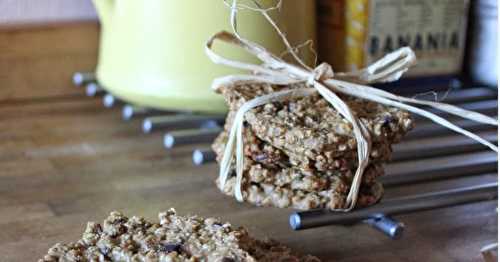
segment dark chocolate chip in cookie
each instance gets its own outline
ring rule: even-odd
[[[382,126],[387,127],[388,127],[390,123],[394,121],[394,118],[390,115],[386,115],[383,117],[383,121]]]
[[[159,249],[160,251],[168,253],[172,252],[176,251],[174,252],[180,253],[182,249],[182,245],[177,243],[162,243],[161,245],[160,243]]]
[[[107,255],[111,250],[109,247],[105,246],[100,246],[98,249],[101,254],[103,255]]]
[[[268,159],[268,156],[265,154],[257,154],[259,155],[255,155],[254,160],[257,161],[263,161]]]

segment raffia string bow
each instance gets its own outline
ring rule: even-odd
[[[205,49],[207,55],[214,63],[254,72],[250,75],[232,75],[218,78],[213,81],[212,88],[231,87],[244,84],[266,84],[287,85],[304,82],[308,86],[304,88],[294,88],[268,94],[249,100],[238,109],[234,120],[220,165],[219,180],[219,187],[223,190],[230,172],[232,160],[236,154],[236,173],[235,196],[238,201],[243,201],[243,196],[241,190],[244,164],[243,147],[243,125],[245,113],[254,108],[272,102],[281,101],[295,97],[304,97],[317,92],[326,100],[348,121],[352,124],[354,135],[357,143],[358,165],[346,202],[346,207],[336,211],[349,211],[355,207],[362,178],[365,169],[368,165],[371,148],[371,140],[370,135],[363,123],[356,117],[348,106],[335,93],[340,93],[403,109],[425,117],[439,124],[473,139],[498,152],[497,146],[476,135],[453,124],[447,120],[428,111],[416,107],[408,104],[415,104],[429,106],[464,118],[483,123],[498,126],[498,120],[482,114],[462,109],[452,105],[431,101],[427,101],[403,97],[365,85],[377,82],[388,82],[398,80],[416,60],[414,53],[410,48],[405,47],[390,53],[366,68],[358,71],[345,73],[334,73],[331,67],[326,63],[322,63],[314,69],[309,68],[297,55],[283,34],[270,17],[265,9],[257,8],[276,30],[283,40],[288,50],[301,66],[291,64],[272,54],[263,47],[240,36],[236,29],[236,14],[238,7],[233,0],[231,11],[231,22],[235,34],[224,31],[217,33],[207,41]],[[262,61],[261,65],[246,63],[225,58],[215,53],[212,49],[215,39],[241,47]]]

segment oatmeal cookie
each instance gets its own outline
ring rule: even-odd
[[[317,175],[304,173],[295,168],[271,169],[265,168],[260,164],[249,161],[249,163],[244,170],[243,175],[249,182],[254,183],[272,184],[281,187],[289,187],[294,190],[301,190],[309,192],[321,191],[330,188],[336,184],[338,180],[342,181],[342,185],[347,188],[352,182],[355,170],[332,171],[327,175]],[[383,176],[384,170],[381,164],[372,164],[367,167],[363,176],[362,183],[370,185],[375,183],[377,177]]]
[[[292,207],[300,210],[323,209],[328,209],[333,210],[345,207],[346,199],[348,192],[349,186],[345,185],[340,179],[337,179],[337,183],[333,183],[329,189],[313,192],[309,192],[301,190],[295,190],[289,187],[281,187],[273,184],[259,183],[242,183],[242,192],[244,201],[259,206],[269,206],[283,208]],[[360,192],[358,196],[357,207],[363,207],[375,204],[380,200],[383,194],[383,188],[380,183],[375,182],[370,185],[361,184]],[[235,177],[231,177],[227,182],[222,192],[229,196],[234,196]]]
[[[203,218],[196,216],[180,216],[172,209],[159,215],[159,223],[149,222],[139,217],[127,217],[118,212],[112,212],[103,224],[89,222],[81,239],[74,243],[54,245],[39,262],[72,261],[190,261],[218,261],[222,262],[241,261],[293,261],[316,262],[321,260],[312,256],[301,256],[294,253],[288,248],[272,240],[263,241],[252,238],[245,229],[232,227],[229,223],[223,223],[213,218]]]
[[[357,147],[353,132],[352,127],[326,100],[316,93],[306,97],[294,98],[281,102],[269,103],[251,110],[245,114],[245,120],[256,136],[270,145],[283,151],[286,155],[305,160],[310,159],[317,163],[324,162],[356,151]],[[339,95],[366,126],[374,144],[389,145],[398,142],[413,126],[413,122],[408,112],[397,108],[387,106],[357,98],[343,95]],[[288,88],[305,87],[301,84],[286,86],[264,84],[258,85],[244,85],[229,87],[223,87],[219,89],[229,105],[231,111],[235,111],[245,102],[255,97]]]
[[[271,184],[280,187],[288,187],[294,190],[300,190],[308,192],[315,192],[330,189],[335,186],[349,187],[354,176],[355,168],[350,169],[336,170],[324,172],[305,172],[295,167],[271,168],[259,163],[255,162],[247,157],[245,160],[245,164],[243,172],[243,178],[250,183],[256,183]],[[376,179],[384,174],[383,164],[379,163],[371,163],[366,169],[363,175],[362,183],[368,185],[375,183]],[[233,168],[233,175],[235,171]]]
[[[306,158],[301,158],[292,154],[288,155],[281,150],[274,147],[256,136],[250,128],[243,128],[244,149],[244,153],[247,158],[268,168],[278,168],[295,167],[305,173],[323,173],[331,171],[352,169],[357,167],[358,160],[356,152],[351,152],[343,156],[326,158],[318,157],[316,161]],[[373,163],[381,163],[389,161],[392,153],[392,149],[391,145],[373,144],[370,161]],[[224,153],[224,149],[228,136],[228,130],[225,130],[213,141],[212,148],[216,154],[216,160],[220,162]]]

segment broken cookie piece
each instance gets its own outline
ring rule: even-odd
[[[317,262],[321,260],[313,256],[304,256],[296,254],[289,248],[273,240],[258,240],[250,236],[246,229],[233,227],[228,223],[224,223],[214,218],[204,218],[197,216],[178,216],[174,209],[159,214],[159,223],[150,222],[136,216],[129,218],[118,212],[113,212],[106,218],[102,224],[89,222],[80,240],[74,243],[62,244],[58,243],[48,250],[48,253],[38,262],[75,261],[81,262],[94,261],[121,261],[125,262],[134,261],[154,262],[173,261],[218,261],[222,262],[241,261],[260,261],[264,262],[279,261],[290,261]]]

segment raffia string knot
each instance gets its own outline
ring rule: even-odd
[[[345,73],[341,72],[334,74],[330,65],[323,63],[314,69],[307,66],[298,56],[276,24],[267,13],[267,9],[258,9],[280,35],[286,47],[299,65],[289,63],[271,53],[263,47],[240,36],[236,29],[236,14],[238,9],[234,0],[231,9],[231,23],[235,34],[224,31],[217,33],[208,40],[205,47],[205,52],[214,63],[252,72],[254,74],[242,75],[232,75],[218,78],[213,81],[212,88],[217,89],[224,87],[229,88],[239,85],[261,84],[288,85],[300,83],[306,83],[307,87],[286,89],[254,98],[244,103],[236,112],[220,164],[219,179],[219,187],[224,190],[234,159],[236,160],[236,180],[234,190],[235,197],[239,202],[244,200],[241,188],[243,181],[244,162],[243,147],[243,125],[245,113],[254,108],[271,102],[282,101],[292,98],[308,96],[317,92],[352,125],[353,133],[357,143],[358,166],[347,197],[345,207],[335,211],[349,211],[355,207],[364,171],[369,163],[369,157],[371,150],[371,136],[360,119],[355,116],[347,104],[335,94],[340,93],[409,111],[427,118],[439,124],[473,139],[498,152],[497,146],[476,135],[453,124],[447,120],[435,114],[411,105],[416,104],[435,108],[464,118],[483,123],[497,126],[499,121],[488,116],[459,108],[455,106],[437,102],[403,97],[366,85],[377,82],[388,82],[398,80],[416,61],[414,52],[406,46],[390,53],[366,68],[357,71]],[[228,59],[217,54],[211,49],[216,39],[242,48],[263,62],[259,65]]]
[[[314,69],[308,78],[307,82],[308,86],[314,86],[314,82],[316,81],[320,81],[321,82],[327,79],[333,78],[334,77],[334,73],[332,67],[327,63],[323,62]]]

